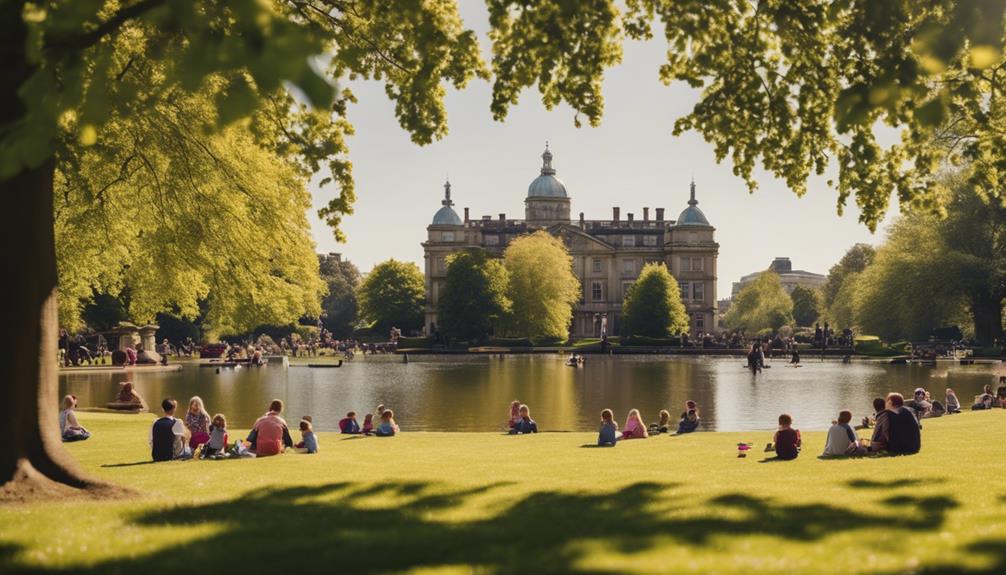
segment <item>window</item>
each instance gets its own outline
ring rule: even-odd
[[[692,257],[691,260],[691,271],[703,271],[703,258],[699,257]]]
[[[705,328],[704,323],[704,314],[693,314],[693,321],[696,332],[703,332]]]
[[[454,232],[452,231],[446,231],[442,232],[442,241],[447,242],[453,242],[455,239]]]
[[[635,240],[635,236],[631,235],[622,235],[622,247],[635,247],[636,244]]]
[[[690,300],[690,283],[688,282],[679,281],[679,287],[681,294],[681,299],[686,302]]]
[[[603,286],[602,282],[596,281],[592,283],[591,287],[592,297],[592,301],[603,301]]]
[[[592,268],[593,272],[602,272],[602,260],[599,258],[592,258]]]
[[[495,246],[499,245],[499,235],[485,235],[485,244],[488,246]]]
[[[442,272],[446,271],[447,266],[446,264],[446,260],[445,256],[437,256],[436,258],[435,271]]]
[[[691,257],[680,257],[680,270],[683,272],[691,271]]]
[[[652,247],[657,245],[657,236],[653,235],[647,235],[643,237],[643,245]]]
[[[623,259],[623,272],[627,274],[635,274],[635,259]]]
[[[700,302],[704,301],[704,283],[700,282],[692,283],[692,300]]]
[[[622,282],[622,293],[623,299],[628,296],[628,294],[634,284],[634,282]]]

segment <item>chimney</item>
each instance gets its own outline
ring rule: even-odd
[[[464,222],[467,224],[469,221],[469,208],[465,206],[464,211]]]
[[[619,222],[620,208],[616,206],[617,207],[613,207],[613,218],[612,218],[614,222]]]
[[[580,212],[579,215],[579,224],[582,230],[583,229],[585,228],[584,212]]]
[[[643,221],[648,223],[649,219],[649,208],[644,206],[643,211]]]
[[[631,224],[634,220],[634,214],[632,213],[627,213],[627,221]]]
[[[655,216],[657,221],[659,222],[663,222],[664,220],[664,208],[655,208]]]
[[[506,219],[505,214],[506,213],[500,213],[499,216],[499,222],[504,223]]]

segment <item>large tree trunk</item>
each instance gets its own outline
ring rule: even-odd
[[[51,159],[40,168],[23,171],[15,178],[0,183],[0,188],[9,208],[0,212],[0,224],[7,249],[2,262],[10,291],[8,301],[9,319],[5,326],[7,354],[0,366],[0,405],[4,406],[5,415],[0,418],[0,437],[5,438],[0,457],[0,483],[5,494],[21,496],[33,491],[43,493],[57,488],[57,484],[78,488],[98,485],[84,476],[62,446],[58,425],[57,304],[57,281],[53,221],[53,163]]]
[[[4,412],[0,422],[0,498],[21,497],[32,494],[63,494],[101,485],[86,478],[62,446],[58,427],[57,306],[56,296],[57,278],[54,240],[53,184],[54,160],[50,159],[37,168],[25,168],[13,178],[0,181],[0,189],[5,207],[0,213],[0,223],[5,251],[0,267],[9,295],[5,303],[7,321],[3,324],[4,356],[0,364],[0,403]],[[0,2],[0,52],[5,60],[0,75],[0,128],[21,120],[26,110],[16,91],[35,69],[24,54],[27,34],[21,15],[23,2]]]
[[[984,345],[991,345],[997,340],[1002,346],[1003,330],[1003,317],[1002,298],[992,294],[978,294],[972,297],[971,310],[975,328],[975,340]]]

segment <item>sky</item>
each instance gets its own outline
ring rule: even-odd
[[[729,158],[717,165],[713,148],[694,132],[673,136],[673,121],[691,110],[700,93],[681,83],[665,86],[658,80],[658,68],[664,60],[665,47],[658,33],[651,42],[626,42],[622,63],[607,72],[604,83],[605,111],[600,127],[575,127],[573,111],[565,105],[546,111],[536,87],[526,91],[503,123],[494,121],[490,113],[491,83],[475,79],[462,91],[449,90],[446,101],[450,134],[422,148],[395,121],[393,105],[378,82],[355,82],[348,84],[360,101],[349,108],[348,117],[357,131],[348,141],[356,185],[355,213],[344,218],[345,243],[338,243],[314,211],[309,215],[318,252],[338,252],[365,272],[388,258],[417,262],[421,269],[426,228],[441,205],[444,181],[449,175],[456,212],[463,216],[463,207],[471,207],[471,218],[504,213],[510,218],[523,218],[527,187],[539,173],[545,141],[549,141],[557,176],[565,183],[574,221],[582,211],[587,219],[610,219],[613,205],[642,219],[642,207],[665,207],[666,219],[674,219],[687,205],[690,179],[695,178],[698,204],[714,227],[719,245],[717,299],[729,297],[731,285],[743,275],[767,268],[774,257],[790,257],[794,268],[824,274],[855,242],[878,243],[897,210],[895,204],[875,235],[858,222],[858,210],[851,204],[840,218],[836,210],[837,192],[825,183],[830,174],[810,180],[807,194],[799,199],[783,182],[764,172],[756,173],[759,189],[750,195],[741,179],[733,175]],[[479,33],[485,59],[489,58],[487,13],[482,2],[460,2],[465,25]],[[325,205],[336,191],[311,184],[315,208]]]

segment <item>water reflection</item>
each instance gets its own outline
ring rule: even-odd
[[[655,422],[659,409],[668,409],[675,421],[688,398],[699,402],[704,430],[772,429],[779,414],[788,411],[802,429],[825,429],[840,409],[852,409],[857,419],[869,411],[872,398],[893,390],[909,394],[915,387],[925,387],[941,400],[947,387],[954,388],[966,408],[984,384],[997,382],[1000,364],[932,368],[869,362],[810,361],[800,368],[787,367],[781,360],[754,377],[738,358],[616,357],[590,357],[584,368],[567,367],[559,356],[491,358],[484,357],[416,357],[406,365],[395,357],[360,358],[337,369],[313,369],[301,366],[216,371],[187,364],[180,372],[136,374],[133,378],[139,391],[154,408],[165,397],[173,397],[183,403],[194,394],[202,396],[210,413],[224,412],[233,427],[247,427],[264,412],[271,398],[284,399],[289,419],[311,414],[318,430],[334,430],[346,411],[371,412],[380,402],[393,408],[404,430],[491,431],[502,429],[510,400],[519,399],[529,405],[542,430],[595,430],[601,409],[612,408],[621,424],[629,408],[639,408],[646,420]],[[66,374],[60,377],[60,392],[77,394],[81,406],[100,406],[116,395],[118,383],[131,377],[124,373]]]

